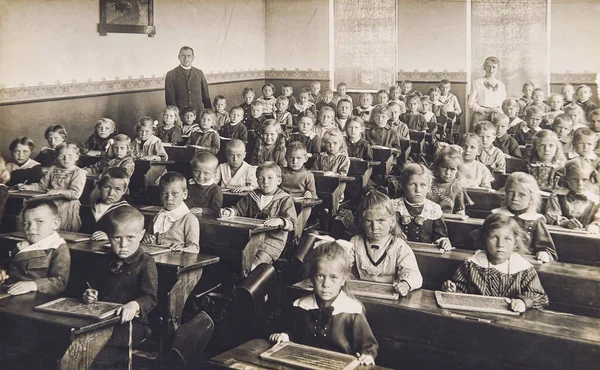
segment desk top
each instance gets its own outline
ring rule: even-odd
[[[318,205],[322,203],[321,199],[308,198],[298,197],[293,197],[294,204],[303,207],[312,207]],[[239,192],[235,193],[230,190],[232,189],[224,188],[223,187],[222,192],[224,197],[241,198],[249,193],[248,191]]]
[[[28,190],[18,190],[9,190],[8,196],[14,198],[21,198],[25,199],[38,198],[50,199],[50,200],[63,198],[63,196],[58,194],[54,195],[50,195],[45,192],[41,192]]]

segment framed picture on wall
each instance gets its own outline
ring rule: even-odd
[[[156,32],[156,28],[154,25],[154,0],[99,0],[100,6],[100,22],[98,25],[98,31],[101,36],[105,36],[109,33],[135,33],[146,34],[150,37],[154,36]]]

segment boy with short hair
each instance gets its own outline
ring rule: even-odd
[[[573,127],[574,123],[572,117],[566,114],[560,114],[554,118],[552,125],[552,131],[554,131],[558,137],[563,149],[563,153],[567,154],[573,150],[572,139]]]
[[[346,99],[342,99],[337,102],[335,122],[337,127],[344,132],[347,120],[351,117],[352,113],[352,102]]]
[[[397,132],[400,139],[410,140],[410,134],[408,126],[400,120],[400,115],[403,114],[401,105],[394,101],[390,101],[388,104],[387,110],[389,114],[390,118],[388,122],[392,129]],[[404,105],[404,103],[401,104]]]
[[[255,136],[260,134],[258,133],[262,124],[266,119],[263,109],[264,109],[264,104],[260,101],[256,100],[251,103],[250,116],[246,122],[246,126],[248,131],[252,131]]]
[[[312,112],[316,115],[316,105],[311,99],[311,90],[308,88],[302,88],[299,94],[298,101],[297,103],[293,105],[293,109],[291,111],[292,114],[299,114],[308,110]]]
[[[557,93],[552,93],[548,98],[548,104],[550,107],[550,111],[546,113],[544,117],[544,121],[542,125],[545,128],[552,129],[552,125],[555,118],[559,115],[564,113],[562,109],[563,107],[564,99],[562,95]]]
[[[11,257],[8,262],[7,271],[0,269],[0,283],[9,286],[8,295],[19,295],[37,291],[41,293],[55,295],[64,291],[67,286],[69,277],[71,260],[69,250],[65,240],[56,232],[60,225],[60,220],[57,207],[52,200],[34,198],[25,203],[22,213],[24,231],[26,240],[17,243],[10,255]]]
[[[412,89],[413,85],[411,81],[407,80],[403,80],[398,83],[398,84],[400,88],[401,92],[399,99],[403,100],[406,104],[407,102],[407,98],[411,95],[415,95],[419,97],[423,96],[422,95],[419,91],[415,90]]]
[[[520,107],[520,111],[524,116],[525,108],[527,107],[533,102],[532,95],[533,92],[535,88],[534,84],[531,82],[525,82],[522,87],[522,91],[523,95],[519,98],[518,102]]]
[[[315,105],[319,103],[322,99],[323,98],[321,94],[320,95],[321,86],[321,82],[315,80],[310,83],[310,99]]]
[[[242,268],[246,276],[261,263],[272,263],[281,255],[287,240],[288,232],[294,230],[297,220],[296,213],[292,197],[284,191],[278,187],[282,181],[281,170],[278,165],[272,162],[266,162],[258,166],[257,173],[258,184],[259,188],[250,192],[239,201],[235,207],[221,209],[221,217],[231,217],[238,216],[265,219],[264,226],[274,226],[279,228],[271,231],[253,234],[247,246],[254,257],[252,261],[244,261]]]
[[[400,147],[398,132],[391,127],[388,123],[389,119],[389,112],[387,106],[382,109],[379,109],[374,115],[375,126],[366,131],[365,139],[375,145],[379,145],[387,147],[393,147],[397,148]]]
[[[321,100],[316,104],[316,110],[320,112],[322,108],[326,106],[331,107],[335,111],[337,107],[335,103],[333,101],[333,91],[328,88],[323,91],[323,92]]]
[[[571,152],[567,153],[567,160],[576,160],[580,162],[587,162],[594,170],[592,177],[596,179],[600,179],[600,158],[594,151],[598,143],[598,134],[587,127],[581,127],[574,131],[573,136],[573,143],[572,141],[573,148]],[[600,195],[600,185],[596,182],[590,188],[596,195]]]
[[[520,145],[524,145],[531,144],[536,133],[541,130],[540,126],[543,116],[544,112],[539,107],[535,105],[528,106],[525,111],[526,117],[526,125],[521,124],[515,131],[515,138]]]
[[[246,127],[244,124],[240,124],[244,118],[244,110],[239,106],[233,106],[230,111],[230,118],[229,122],[222,126],[219,132],[220,136],[232,139],[237,139],[241,140],[246,143],[248,142],[248,132]]]
[[[233,138],[226,146],[226,154],[227,162],[219,165],[215,174],[215,183],[219,185],[223,188],[229,189],[235,193],[254,190],[258,187],[256,176],[256,167],[252,166],[245,161],[246,153],[246,147],[244,142]]]
[[[590,86],[583,84],[577,87],[576,92],[576,104],[582,108],[585,114],[585,121],[587,121],[589,117],[590,112],[596,109],[598,109],[598,105],[592,102],[590,99],[592,95],[592,90]]]
[[[189,106],[185,106],[182,111],[182,128],[181,126],[182,134],[182,138],[187,139],[193,131],[199,129],[199,127],[196,121],[197,117],[197,112],[195,108]]]
[[[181,251],[195,253],[199,253],[199,222],[184,202],[188,195],[186,178],[181,174],[176,172],[167,172],[160,178],[160,191],[163,208],[153,219],[150,226],[143,237],[142,242],[148,244],[158,244],[169,248],[174,251]]]
[[[492,122],[496,128],[496,137],[493,143],[494,145],[507,155],[518,158],[522,158],[522,154],[518,143],[516,139],[511,136],[507,133],[509,127],[509,123],[510,119],[507,115],[498,113],[493,115]]]
[[[506,169],[506,159],[503,151],[494,145],[494,142],[497,137],[497,129],[490,121],[479,121],[481,122],[475,126],[475,133],[482,139],[482,149],[478,157],[478,160],[488,167],[491,172],[496,172],[505,173]]]
[[[219,164],[217,157],[210,153],[206,152],[201,152],[196,154],[190,163],[191,173],[193,178],[188,181],[188,196],[185,203],[190,210],[194,215],[200,215],[217,216],[223,202],[223,197],[221,187],[215,182],[215,173]]]
[[[244,113],[244,117],[243,122],[246,127],[249,128],[250,126],[248,121],[250,120],[251,116],[251,105],[253,102],[255,98],[255,92],[253,88],[249,87],[245,87],[243,90],[242,94],[244,102],[239,106],[243,109]]]
[[[338,83],[336,88],[337,92],[337,94],[334,98],[334,102],[337,106],[339,102],[339,101],[345,99],[345,100],[349,100],[352,105],[352,100],[351,96],[347,94],[348,85],[344,82],[339,82],[341,83]]]
[[[286,97],[287,98],[289,103],[288,106],[288,111],[290,111],[291,112],[293,108],[296,103],[296,99],[293,95],[293,86],[290,84],[283,84],[282,87],[282,95]]]
[[[297,115],[297,123],[298,131],[291,134],[290,141],[301,141],[305,146],[309,156],[317,156],[321,150],[321,138],[313,129],[315,125],[316,115],[312,111],[308,110]]]
[[[448,79],[443,79],[440,83],[439,87],[441,92],[440,96],[438,100],[443,104],[446,112],[454,112],[456,116],[460,116],[462,113],[462,109],[459,102],[457,97],[451,91],[451,83]]]
[[[540,88],[535,88],[532,93],[532,102],[525,108],[527,108],[531,106],[535,106],[541,109],[544,114],[550,112],[550,108],[544,101],[544,91]]]

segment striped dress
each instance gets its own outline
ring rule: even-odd
[[[457,292],[463,293],[512,298],[521,298],[526,304],[527,308],[540,308],[548,305],[548,298],[541,284],[536,271],[532,265],[517,253],[513,253],[509,259],[502,264],[494,265],[489,262],[487,256],[487,251],[479,250],[471,257],[463,262],[451,279],[457,286]]]

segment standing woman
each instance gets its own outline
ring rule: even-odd
[[[473,81],[469,97],[468,104],[472,111],[471,123],[470,130],[472,131],[475,126],[482,120],[491,121],[493,112],[502,113],[501,107],[504,99],[506,99],[506,88],[504,84],[496,78],[499,68],[499,59],[490,55],[485,61],[483,66],[485,71],[485,76],[477,79]]]

